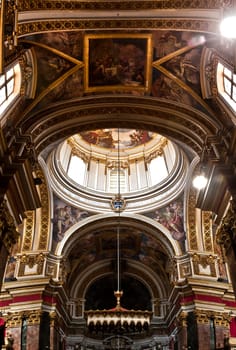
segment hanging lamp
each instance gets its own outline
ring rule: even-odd
[[[118,193],[112,201],[112,207],[114,211],[118,213],[117,230],[117,279],[117,289],[114,293],[116,300],[116,305],[113,309],[97,310],[91,310],[85,311],[85,315],[87,326],[90,332],[100,332],[119,335],[123,334],[147,331],[150,325],[152,316],[152,312],[147,310],[131,310],[121,307],[121,298],[124,292],[121,290],[120,265],[120,216],[121,212],[125,207],[125,202],[121,195],[120,173],[121,169],[120,156],[120,131],[118,128],[117,136],[118,134],[117,144],[117,169],[118,167],[117,177]]]

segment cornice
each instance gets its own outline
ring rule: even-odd
[[[120,9],[122,10],[131,9],[135,10],[140,9],[187,9],[191,8],[200,9],[216,9],[222,7],[222,0],[198,0],[190,1],[186,0],[178,1],[180,0],[168,1],[148,1],[150,0],[142,1],[113,1],[71,1],[53,1],[37,0],[31,1],[23,0],[19,2],[18,7],[20,11],[45,10],[75,10],[94,9],[98,10],[111,9]],[[231,0],[227,2],[227,6],[232,7],[234,2]]]
[[[99,127],[106,127],[107,123],[111,127],[118,125],[127,128],[129,124],[136,125],[141,128],[155,131],[153,127],[158,125],[158,129],[159,133],[172,139],[173,138],[179,139],[197,152],[201,149],[207,133],[213,135],[217,134],[220,127],[218,122],[210,120],[208,116],[197,112],[193,109],[178,105],[178,113],[176,110],[176,106],[173,102],[156,99],[127,96],[113,97],[109,94],[109,102],[106,102],[105,96],[81,99],[68,102],[63,102],[63,109],[61,104],[54,104],[25,119],[21,126],[22,133],[30,133],[31,136],[37,149],[37,153],[41,151],[51,143],[57,142],[70,136],[72,128],[76,134],[76,128],[80,131],[86,130],[87,125],[91,129],[95,129]],[[55,130],[55,125],[58,125],[58,131]],[[168,125],[165,124],[168,119]],[[145,123],[143,117],[145,115]],[[123,103],[120,106],[119,102]],[[184,129],[186,132],[184,136]]]
[[[31,34],[52,31],[64,31],[85,30],[89,31],[94,30],[103,30],[107,32],[107,30],[129,30],[155,30],[159,29],[166,30],[183,30],[210,33],[218,33],[219,29],[219,21],[206,19],[205,20],[193,18],[193,17],[185,19],[175,18],[167,18],[169,19],[161,18],[144,18],[140,19],[136,18],[119,18],[115,19],[111,18],[106,19],[100,18],[92,18],[84,19],[79,17],[76,19],[61,19],[59,18],[55,20],[55,18],[44,20],[36,20],[32,18],[31,22],[23,23],[19,22],[18,29],[18,38]]]

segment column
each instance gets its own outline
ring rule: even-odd
[[[187,319],[188,313],[182,311],[180,315],[178,317],[178,325],[179,329],[178,336],[178,341],[179,349],[183,349],[187,348]]]

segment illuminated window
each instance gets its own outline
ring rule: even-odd
[[[236,110],[236,75],[233,71],[222,64],[218,62],[217,73],[217,84],[218,90],[220,94],[225,100],[233,109],[235,112]]]
[[[5,72],[4,74],[0,75],[0,116],[12,102],[17,95],[18,95],[20,91],[21,79],[20,69],[20,65],[17,63],[12,67]]]
[[[72,155],[70,162],[69,161],[68,176],[70,177],[79,184],[82,185],[84,185],[85,175],[86,167],[85,163],[82,159],[75,155]]]
[[[109,192],[116,193],[121,192],[126,192],[127,190],[127,186],[126,175],[125,170],[120,169],[120,170],[120,172],[118,168],[115,169],[113,169],[110,171],[109,186]],[[120,186],[119,187],[121,188],[118,188],[118,182]]]
[[[162,156],[163,157],[158,157],[153,159],[151,162],[149,167],[150,169],[151,185],[154,185],[161,182],[163,180],[168,176],[168,170],[165,161],[164,157]]]

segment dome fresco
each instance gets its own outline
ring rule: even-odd
[[[114,193],[118,193],[118,177],[120,181],[120,192],[125,195],[126,199],[136,193],[137,195],[136,200],[130,202],[126,209],[130,210],[137,209],[140,203],[142,211],[147,211],[150,205],[159,200],[158,196],[161,195],[162,203],[165,197],[159,190],[151,194],[158,186],[165,187],[167,195],[170,195],[169,188],[173,187],[176,196],[180,193],[182,186],[171,186],[172,182],[182,182],[187,170],[188,162],[180,148],[170,140],[157,132],[145,129],[111,128],[104,129],[92,129],[74,134],[63,142],[58,149],[52,152],[52,156],[48,158],[48,165],[56,170],[56,177],[54,180],[54,173],[51,174],[51,181],[57,183],[55,187],[56,192],[58,191],[58,180],[61,182],[60,191],[65,192],[69,202],[75,199],[75,190],[77,200],[85,211],[94,211],[94,208],[99,208],[98,202],[109,211],[111,210],[110,198]],[[101,197],[101,193],[110,196],[108,201]],[[96,193],[96,205],[95,202],[95,197],[94,190]],[[149,192],[151,196],[146,196]]]
[[[119,144],[119,148],[122,149],[131,148],[145,144],[153,139],[157,135],[154,133],[146,130],[126,129],[116,129],[98,129],[97,130],[81,132],[80,135],[84,141],[95,145],[100,147],[116,149],[118,148],[118,142]]]

